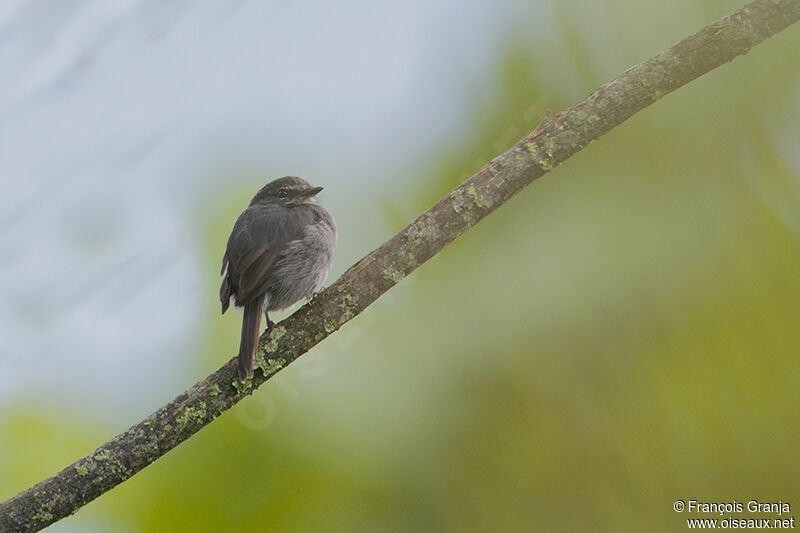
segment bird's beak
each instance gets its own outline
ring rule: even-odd
[[[324,189],[322,188],[324,187],[316,186],[318,187],[313,187],[304,191],[300,194],[301,197],[306,198],[311,198],[315,196]]]

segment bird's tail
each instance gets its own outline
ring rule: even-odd
[[[266,296],[262,295],[244,306],[244,312],[240,345],[238,357],[238,372],[240,381],[244,381],[253,376],[253,369],[254,357],[257,349],[263,304]]]

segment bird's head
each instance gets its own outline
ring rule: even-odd
[[[259,204],[280,204],[288,207],[298,205],[305,203],[314,202],[314,197],[324,188],[311,186],[308,182],[301,178],[292,176],[286,176],[272,181],[260,189],[250,202],[251,206]]]

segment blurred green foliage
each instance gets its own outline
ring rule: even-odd
[[[800,354],[800,175],[790,158],[800,138],[797,92],[800,80],[800,31],[793,27],[748,54],[656,103],[526,190],[313,351],[200,434],[70,519],[87,526],[117,531],[385,531],[676,530],[686,525],[671,506],[676,499],[788,501],[800,509],[798,442]],[[404,197],[386,201],[386,224],[397,229],[540,122],[548,108],[559,111],[630,66],[737,6],[731,2],[704,2],[688,10],[671,5],[561,2],[556,27],[547,35],[531,35],[520,24],[486,83],[473,89],[472,126],[458,142],[444,138],[436,160],[407,170],[419,177]],[[85,421],[65,420],[50,413],[22,411],[1,423],[0,496],[10,495],[74,460],[110,436]],[[219,257],[231,222],[252,192],[244,190],[204,223],[210,287],[216,284]],[[205,369],[211,370],[238,342],[238,321],[220,321],[215,308],[207,313]],[[342,234],[360,221],[356,205],[338,221]],[[359,257],[338,257],[339,273]]]

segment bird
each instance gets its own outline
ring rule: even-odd
[[[254,357],[257,349],[262,311],[266,320],[268,330],[275,326],[267,313],[285,309],[304,298],[310,301],[321,290],[333,264],[337,242],[337,226],[331,214],[316,200],[316,195],[324,188],[311,185],[303,179],[295,176],[285,176],[271,181],[259,190],[235,222],[222,259],[220,295],[222,314],[226,312],[232,298],[236,308],[243,308],[242,330],[237,362],[238,377],[243,382],[252,377]]]

